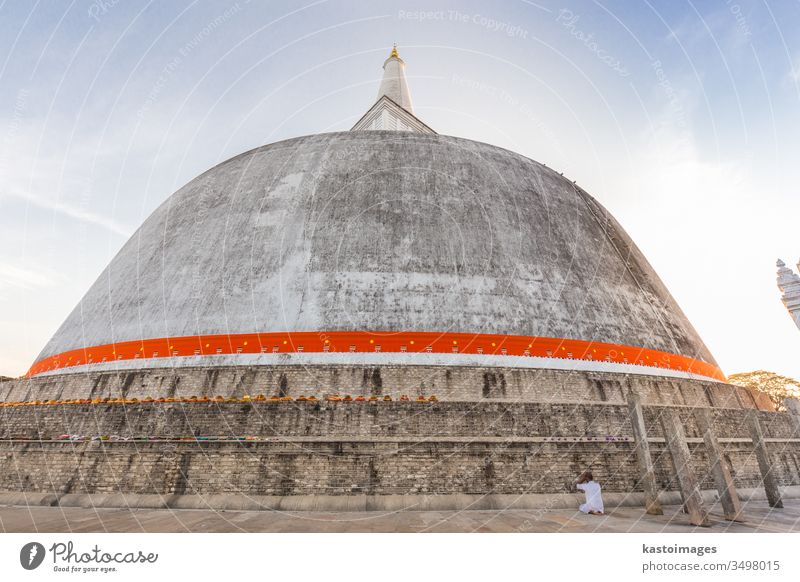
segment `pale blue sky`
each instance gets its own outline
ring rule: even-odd
[[[348,129],[374,101],[383,61],[394,41],[405,60],[416,111],[436,131],[504,146],[563,171],[606,205],[634,238],[698,329],[726,373],[764,368],[800,377],[800,335],[778,299],[774,262],[778,255],[792,265],[800,256],[800,163],[800,3],[751,1],[483,2],[147,2],[121,1],[29,2],[0,2],[0,375],[24,374],[40,349],[128,237],[158,204],[191,178],[228,157],[264,143],[305,134]]]

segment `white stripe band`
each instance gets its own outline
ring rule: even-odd
[[[149,369],[241,366],[297,366],[338,365],[373,366],[451,366],[557,370],[630,374],[689,379],[714,382],[721,382],[714,378],[679,370],[659,367],[590,360],[525,356],[473,354],[409,353],[396,352],[376,353],[354,352],[309,352],[305,353],[228,354],[130,359],[72,366],[37,374],[35,378],[66,374],[87,373],[114,371],[120,372]]]

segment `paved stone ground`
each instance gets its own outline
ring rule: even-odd
[[[717,505],[711,512],[711,528],[697,528],[690,526],[679,506],[666,506],[664,516],[647,516],[640,507],[623,507],[611,510],[606,516],[590,516],[566,510],[446,511],[419,512],[407,511],[398,513],[370,512],[349,513],[249,511],[122,509],[95,509],[71,507],[36,507],[0,506],[0,531],[15,532],[316,532],[641,532],[800,532],[800,500],[787,500],[785,509],[773,510],[763,501],[752,501],[747,504],[745,521],[741,523],[725,522]]]

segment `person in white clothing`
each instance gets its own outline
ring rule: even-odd
[[[581,475],[579,480],[576,485],[577,489],[584,491],[587,501],[579,506],[579,510],[584,513],[595,515],[601,515],[605,512],[599,483],[595,482],[591,472],[587,470]]]

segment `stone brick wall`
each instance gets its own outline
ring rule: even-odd
[[[492,437],[500,438],[633,436],[626,406],[610,404],[569,404],[489,402],[441,402],[437,403],[395,402],[320,402],[186,403],[151,403],[36,406],[0,409],[0,439],[53,439],[63,434],[75,434],[87,436],[116,435],[127,437],[147,436],[173,438],[192,436],[259,437],[379,438],[386,437],[430,438],[459,437],[478,439]],[[733,409],[714,410],[714,428],[719,439],[750,439],[746,411]],[[760,412],[760,417],[765,436],[774,439],[800,438],[788,414]],[[645,420],[649,438],[663,438],[659,417],[665,407],[645,407]],[[688,438],[701,438],[689,407],[677,407]]]
[[[717,437],[723,439],[739,438],[751,439],[746,410],[714,409],[712,413],[713,426]],[[759,412],[759,419],[766,438],[779,439],[800,439],[800,430],[788,414]],[[664,438],[660,419],[661,412],[668,407],[645,407],[643,411],[649,438]],[[691,407],[671,407],[677,409],[680,418],[687,438],[702,439],[702,435],[697,426]]]
[[[566,493],[574,490],[574,480],[589,466],[607,492],[640,491],[632,443],[588,443],[372,442],[260,443],[175,443],[91,442],[64,444],[51,442],[3,443],[0,447],[0,491],[63,493],[140,493],[179,494],[245,493],[254,495],[340,494],[411,494]],[[759,487],[760,479],[756,461],[750,446],[739,444],[725,446],[738,487]],[[781,485],[800,484],[797,471],[798,454],[796,444],[791,453],[771,445]],[[657,479],[662,489],[677,490],[670,458],[661,447],[654,446]],[[692,445],[692,461],[704,488],[713,489],[701,445]]]
[[[640,489],[627,409],[623,404],[574,403],[441,402],[437,404],[329,402],[231,403],[36,406],[0,409],[0,491],[71,493],[131,493],[186,494],[239,493],[258,495],[431,494],[478,494],[567,493],[579,473],[589,467],[607,491],[627,492]],[[761,479],[742,410],[715,410],[714,426],[739,487],[757,487]],[[800,441],[790,417],[785,414],[760,412],[779,482],[785,485],[800,485]],[[665,450],[658,418],[662,407],[644,408],[658,480],[662,489],[676,490],[671,457]],[[705,488],[714,488],[690,408],[678,408],[691,444],[692,463]],[[162,438],[158,441],[95,441],[73,442],[50,440],[63,433]],[[189,435],[231,437],[251,436],[263,439],[246,441],[177,441]]]
[[[313,394],[319,398],[331,393],[398,396],[405,394],[411,396],[436,394],[441,400],[504,400],[534,402],[623,402],[626,391],[632,387],[640,391],[645,405],[680,405],[708,407],[773,409],[768,398],[740,387],[713,382],[626,374],[507,368],[487,368],[464,366],[311,366],[286,365],[282,366],[238,366],[203,368],[148,369],[135,371],[61,375],[0,383],[0,400],[8,401],[110,397],[213,396],[271,395],[286,394],[293,396]]]

